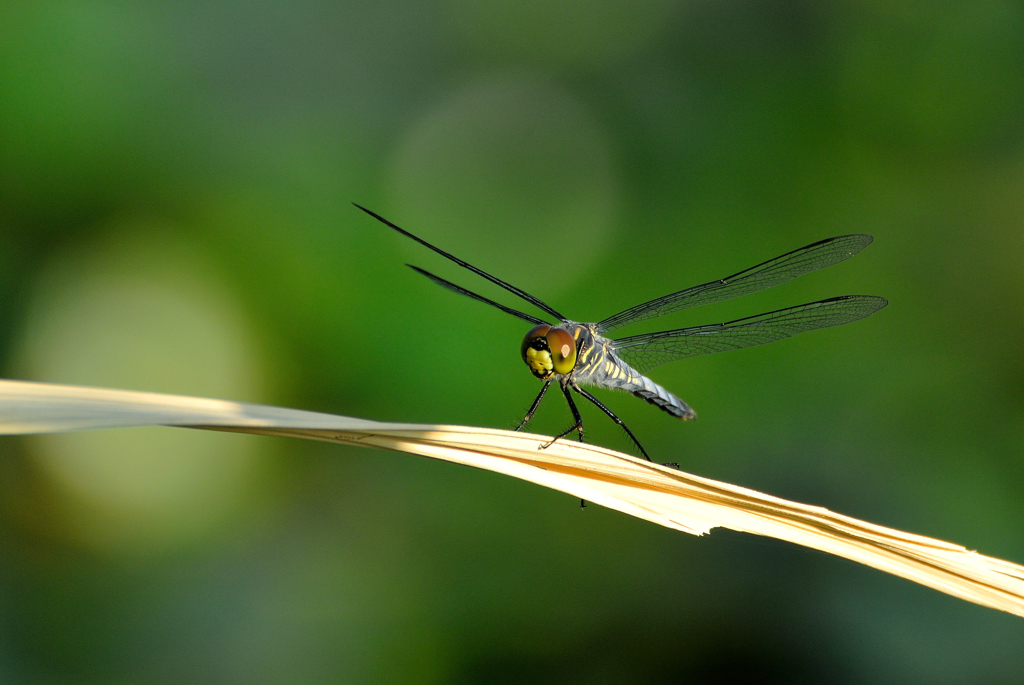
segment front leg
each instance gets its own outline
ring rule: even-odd
[[[549,447],[556,441],[574,431],[578,431],[580,443],[584,441],[584,430],[581,416],[570,393],[568,386],[563,384],[561,387],[574,418],[574,425],[553,438],[550,442],[543,444],[540,449],[545,449]]]
[[[521,430],[532,418],[538,408],[540,403],[545,395],[551,383],[550,379],[549,381],[545,382],[540,392],[534,401],[523,420],[520,423],[514,430],[517,431]]]

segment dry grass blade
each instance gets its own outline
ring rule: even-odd
[[[1024,566],[971,552],[957,545],[864,522],[817,507],[791,502],[733,485],[695,476],[599,447],[565,441],[544,450],[538,448],[548,437],[502,430],[454,426],[383,423],[297,410],[190,397],[0,380],[0,434],[23,434],[151,425],[178,426],[304,438],[401,451],[498,472],[561,491],[664,526],[700,536],[719,526],[739,531],[778,538],[860,562],[978,604],[1024,616]]]

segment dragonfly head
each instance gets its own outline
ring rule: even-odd
[[[554,374],[566,374],[572,371],[576,363],[577,353],[576,343],[572,335],[564,329],[551,327],[545,323],[531,329],[524,338],[521,347],[521,355],[535,377],[544,380],[550,379]]]

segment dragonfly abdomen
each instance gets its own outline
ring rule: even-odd
[[[683,420],[696,419],[696,413],[684,402],[661,386],[646,377],[641,375],[636,383],[630,388],[625,388],[634,395],[672,415]]]
[[[624,390],[676,417],[685,420],[697,418],[695,412],[683,401],[618,358],[610,347],[607,340],[592,334],[589,343],[581,354],[574,375],[575,379],[579,382],[615,390]]]

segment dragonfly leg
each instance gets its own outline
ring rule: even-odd
[[[580,443],[584,441],[584,430],[581,416],[571,396],[569,389],[567,385],[561,385],[562,389],[574,419],[574,425],[556,436],[550,441],[541,446],[541,450],[549,447],[557,440],[575,431],[578,431]]]
[[[572,389],[594,404],[603,411],[615,422],[623,428],[647,461],[652,461],[647,453],[631,431],[622,420],[618,417],[608,408],[596,398],[586,391],[579,387],[576,383],[572,383]]]
[[[525,427],[527,423],[531,420],[550,385],[552,381],[547,381],[544,385],[524,418],[514,430],[518,431]]]

